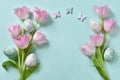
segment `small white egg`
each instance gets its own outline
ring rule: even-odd
[[[104,57],[105,61],[109,61],[108,62],[113,60],[114,56],[114,49],[112,48],[107,48],[104,53]]]
[[[33,67],[36,63],[37,59],[35,54],[33,53],[32,53],[28,55],[25,61],[25,64],[29,67]]]
[[[17,55],[17,50],[15,48],[11,47],[8,47],[4,49],[4,53],[8,58],[12,59],[16,57]]]
[[[34,24],[33,23],[30,19],[26,19],[24,22],[24,27],[25,31],[29,33],[33,31],[34,29]]]

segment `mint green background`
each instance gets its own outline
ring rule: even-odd
[[[120,6],[120,1],[118,0],[0,0],[0,65],[1,65],[3,61],[7,60],[7,58],[3,53],[4,48],[8,46],[14,46],[13,40],[12,39],[9,35],[7,31],[9,25],[11,24],[20,23],[20,21],[14,14],[13,10],[15,7],[19,7],[25,5],[29,7],[31,11],[33,10],[36,5],[40,8],[45,9],[51,14],[56,11],[59,10],[61,11],[61,15],[62,17],[56,20],[52,17],[51,16],[52,20],[50,23],[46,25],[42,25],[41,29],[40,27],[41,32],[45,34],[49,42],[49,45],[42,47],[38,48],[35,53],[38,55],[39,60],[41,63],[39,70],[32,75],[28,80],[102,80],[102,79],[98,74],[96,70],[93,66],[90,60],[84,55],[82,53],[80,50],[80,46],[86,41],[90,41],[89,36],[93,33],[88,24],[89,20],[93,18],[98,19],[93,10],[93,6],[96,4],[97,5],[101,5],[108,4],[111,9],[113,13],[112,15],[116,20],[118,24],[114,32],[112,32],[110,42],[110,46],[114,48],[116,52],[114,61],[111,63],[106,63],[106,67],[110,76],[111,80],[119,80],[120,78],[120,58],[119,60],[120,55],[119,50],[120,52],[120,46],[119,48],[120,40],[120,33],[119,29],[120,21],[119,22],[120,12],[119,8]],[[18,80],[19,75],[16,69],[12,68],[7,72],[0,66],[0,80]],[[88,18],[83,22],[77,20],[77,17],[81,11]],[[65,10],[67,7],[71,7],[72,6],[74,7],[74,11],[73,15],[67,15],[65,14]]]

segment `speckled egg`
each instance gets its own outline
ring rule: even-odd
[[[35,54],[33,53],[32,53],[28,55],[25,61],[25,63],[28,67],[32,67],[36,64],[37,58]]]
[[[4,49],[4,53],[8,58],[12,59],[16,57],[17,55],[17,50],[14,48],[8,47]]]
[[[113,48],[107,48],[104,53],[104,57],[105,61],[109,61],[108,62],[113,60],[114,54],[115,53]]]
[[[26,19],[24,22],[24,27],[25,31],[29,33],[33,31],[34,29],[34,24],[33,23],[30,19]]]

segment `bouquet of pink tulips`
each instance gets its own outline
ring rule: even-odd
[[[113,58],[108,56],[106,58],[105,54],[106,50],[106,46],[108,39],[109,34],[114,28],[116,23],[114,19],[110,18],[111,19],[107,18],[107,17],[110,12],[110,10],[107,5],[103,6],[100,7],[96,6],[95,7],[95,12],[99,17],[101,20],[101,22],[100,22],[96,20],[90,20],[90,25],[92,29],[96,34],[94,34],[90,36],[91,42],[88,42],[84,44],[81,48],[81,50],[84,54],[89,56],[92,60],[94,65],[98,72],[104,80],[110,80],[110,79],[104,65],[104,60],[109,60],[109,58]]]
[[[45,37],[42,33],[37,30],[38,25],[46,19],[48,15],[47,11],[43,10],[40,10],[40,9],[36,7],[33,13],[35,21],[35,25],[29,18],[29,13],[30,13],[28,8],[25,6],[24,6],[20,8],[16,8],[14,11],[16,15],[20,18],[23,24],[22,25],[22,26],[18,24],[11,25],[8,29],[9,33],[13,39],[14,43],[16,44],[17,48],[13,48],[9,47],[4,50],[4,54],[10,59],[8,60],[4,62],[3,62],[2,66],[6,69],[11,66],[13,66],[18,69],[18,70],[20,74],[19,80],[25,80],[38,68],[39,64],[37,61],[37,58],[35,54],[30,52],[32,51],[31,50],[34,45],[40,45],[47,42],[46,38]]]

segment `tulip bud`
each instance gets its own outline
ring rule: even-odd
[[[114,49],[110,48],[107,48],[104,53],[104,59],[107,61],[112,61],[114,56]]]
[[[37,23],[39,23],[45,21],[48,15],[48,12],[44,10],[38,9],[40,8],[35,7],[34,13],[34,17]]]
[[[17,56],[17,50],[14,48],[9,47],[4,49],[4,53],[7,57],[11,59],[15,59]]]
[[[24,49],[28,47],[30,40],[30,35],[28,34],[22,34],[24,35],[20,35],[19,37],[14,38],[14,41],[17,46],[18,47],[22,49]]]
[[[87,43],[83,44],[83,46],[81,47],[81,51],[86,55],[90,56],[94,54],[95,54],[95,47],[93,43]]]
[[[40,45],[43,44],[47,42],[45,36],[43,34],[38,31],[36,31],[33,37],[33,43],[36,44]]]
[[[25,6],[24,6],[20,8],[19,7],[15,9],[14,8],[14,13],[22,20],[24,20],[28,18],[29,16],[29,9]]]
[[[24,22],[24,27],[25,31],[29,33],[33,31],[34,29],[34,24],[33,23],[30,19],[26,19]]]
[[[104,39],[104,35],[102,34],[94,34],[90,36],[92,43],[96,46],[101,46],[103,43]]]
[[[102,28],[102,26],[100,22],[96,20],[92,19],[92,21],[91,19],[89,23],[92,29],[95,33],[100,33]]]
[[[33,67],[36,63],[37,59],[35,54],[32,53],[28,55],[25,61],[25,64],[29,67]]]
[[[112,19],[108,19],[104,21],[104,30],[107,32],[111,32],[115,27],[116,21],[115,20],[111,18]]]
[[[103,6],[95,6],[94,11],[95,9],[95,12],[99,17],[103,19],[107,17],[109,15],[110,11],[109,7],[107,6],[109,5],[105,5]]]
[[[8,30],[10,35],[13,37],[13,38],[18,36],[21,32],[21,30],[22,30],[20,25],[18,24],[13,25],[9,26]]]

